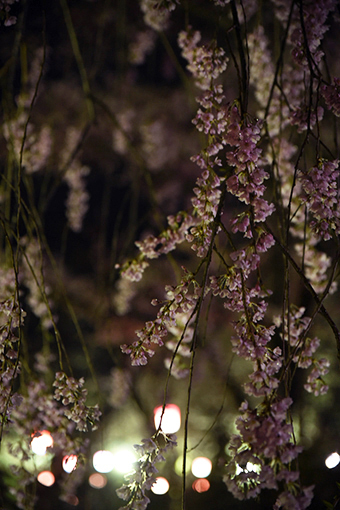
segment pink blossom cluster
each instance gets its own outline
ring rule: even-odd
[[[123,268],[122,274],[126,277],[131,271],[131,267],[136,268],[138,277],[142,275],[141,265],[146,263],[143,258],[152,259],[175,248],[177,244],[186,239],[192,244],[192,248],[199,257],[204,257],[207,253],[216,232],[213,226],[216,218],[221,198],[221,191],[220,187],[222,181],[213,170],[213,166],[222,164],[215,156],[223,147],[220,138],[227,124],[220,106],[224,98],[222,87],[214,84],[214,79],[225,69],[217,57],[221,52],[216,52],[216,48],[197,47],[200,37],[199,33],[193,33],[189,30],[180,35],[180,44],[185,55],[191,63],[190,71],[202,80],[206,74],[212,73],[209,85],[202,86],[204,93],[198,101],[206,112],[200,109],[194,121],[198,129],[203,131],[210,136],[210,143],[206,149],[192,159],[202,168],[202,175],[197,179],[194,191],[196,196],[192,199],[193,213],[181,213],[168,218],[169,228],[158,237],[150,236],[140,242],[136,243],[141,252],[139,262],[135,261]],[[163,345],[163,337],[167,335],[168,329],[176,325],[176,314],[188,313],[195,307],[200,293],[200,287],[190,272],[186,271],[183,280],[175,287],[166,287],[168,301],[162,306],[157,315],[157,319],[146,323],[145,327],[137,332],[139,339],[129,346],[125,345],[121,346],[123,352],[129,354],[133,365],[143,365],[147,363],[147,357],[155,354],[151,344]],[[188,293],[188,287],[193,284],[193,293]]]
[[[140,65],[144,63],[146,56],[154,49],[156,39],[154,31],[148,29],[148,30],[137,32],[139,33],[135,34],[133,42],[129,46],[129,61],[136,65]]]
[[[290,117],[290,123],[297,126],[297,131],[300,133],[308,129],[312,129],[316,124],[322,120],[324,110],[320,105],[315,109],[306,104],[301,105],[303,106],[296,106],[293,111]]]
[[[18,354],[17,345],[19,341],[16,324],[22,314],[20,314],[13,298],[0,303],[0,316],[2,320],[4,315],[8,317],[0,327],[0,425],[6,423],[10,417],[13,408],[20,404],[21,398],[19,394],[13,392],[13,382],[19,374],[21,369],[21,365],[18,361]]]
[[[21,157],[22,166],[26,173],[31,174],[43,170],[46,166],[52,150],[52,139],[51,128],[43,125],[39,131],[31,122],[26,128],[27,116],[27,112],[22,112],[16,117],[9,120],[3,124],[3,133],[9,149],[13,151],[14,156],[19,164],[19,158]],[[25,95],[20,101],[30,104]],[[22,147],[22,142],[25,129],[26,133],[25,143]]]
[[[167,217],[169,227],[161,233],[158,237],[151,235],[147,236],[143,241],[136,241],[135,243],[144,258],[150,259],[157,258],[162,254],[166,254],[173,250],[187,238],[188,229],[197,223],[197,220],[190,214],[184,211]]]
[[[110,374],[109,385],[109,396],[108,401],[110,405],[114,408],[120,408],[126,401],[131,392],[132,380],[130,371],[126,369],[116,367],[111,370]]]
[[[241,414],[235,423],[239,432],[231,438],[229,448],[232,459],[227,466],[227,471],[224,480],[228,488],[236,498],[241,499],[256,497],[264,489],[274,489],[278,490],[282,483],[287,487],[279,496],[274,506],[275,509],[283,508],[285,510],[297,509],[302,510],[308,507],[312,498],[312,487],[300,489],[298,484],[299,472],[291,470],[290,466],[302,449],[294,443],[292,426],[288,421],[289,408],[292,403],[291,398],[287,397],[282,399],[278,399],[266,406],[265,404],[257,409],[251,410],[245,401],[240,408]]]
[[[204,90],[208,90],[216,78],[226,70],[228,60],[223,49],[217,46],[213,43],[208,46],[204,45],[200,46],[198,44],[201,39],[201,35],[199,31],[194,31],[190,26],[188,30],[180,32],[178,38],[178,44],[182,51],[182,55],[188,62],[187,68],[195,79],[195,84],[200,88]]]
[[[311,321],[310,317],[305,316],[305,307],[298,308],[291,305],[290,313],[285,315],[281,336],[290,345],[291,359],[299,368],[306,369],[311,368],[306,381],[304,388],[315,396],[322,395],[328,391],[328,387],[325,383],[323,377],[328,373],[330,364],[329,360],[322,358],[319,359],[314,356],[320,344],[319,338],[315,337],[311,338],[307,336]],[[275,324],[278,328],[281,324],[281,318],[275,318]]]
[[[294,180],[295,169],[292,160],[296,153],[296,147],[282,137],[281,139],[277,138],[273,139],[273,149],[275,157],[270,152],[266,155],[270,163],[277,166],[278,176],[280,183],[280,190],[282,203],[285,208],[290,207],[291,212],[290,227],[290,232],[294,239],[294,249],[298,256],[305,275],[317,293],[323,292],[327,285],[329,277],[328,273],[331,266],[331,257],[324,252],[320,251],[319,238],[311,229],[310,224],[306,224],[305,217],[305,210],[301,205],[301,198],[304,194],[301,179]],[[337,287],[337,282],[332,282],[329,293],[333,293]]]
[[[40,320],[42,326],[48,330],[56,319],[51,312],[54,307],[51,296],[51,289],[46,283],[44,271],[44,255],[41,246],[41,241],[37,238],[31,238],[25,236],[21,238],[21,246],[22,250],[21,265],[19,275],[19,280],[27,289],[27,295],[26,297],[27,303],[33,312]]]
[[[83,225],[84,218],[88,209],[88,204],[90,196],[86,188],[86,177],[90,172],[90,168],[81,164],[78,160],[74,160],[65,173],[63,177],[64,181],[67,183],[69,189],[66,201],[66,215],[68,222],[69,228],[73,231],[77,233],[81,232]]]
[[[78,380],[72,377],[68,377],[64,372],[57,372],[53,386],[55,387],[54,398],[59,401],[60,400],[65,407],[64,414],[68,419],[76,424],[76,429],[82,431],[88,431],[88,424],[90,424],[93,431],[97,428],[96,422],[100,420],[101,412],[97,404],[90,407],[86,405],[87,391],[83,386],[85,381],[83,377]]]
[[[322,40],[325,33],[328,29],[326,22],[329,15],[336,7],[337,3],[336,0],[319,0],[317,2],[311,1],[303,2],[303,28],[299,19],[299,26],[295,28],[291,35],[291,40],[294,45],[292,53],[293,59],[301,66],[315,65],[319,64],[323,56],[323,51],[319,49]]]
[[[236,335],[231,338],[233,351],[239,356],[253,362],[253,371],[249,377],[250,381],[243,386],[248,394],[259,397],[271,394],[278,386],[277,374],[282,366],[281,348],[271,350],[267,347],[275,331],[275,325],[266,326],[262,323],[267,309],[267,303],[264,298],[269,295],[270,291],[264,291],[259,283],[249,287],[247,283],[252,273],[258,269],[260,261],[259,253],[267,251],[274,243],[272,236],[266,232],[262,232],[258,237],[257,242],[237,251],[231,253],[230,257],[234,264],[228,268],[227,272],[219,277],[211,276],[209,285],[213,295],[221,297],[224,301],[224,306],[230,310],[239,314],[238,320],[233,323]]]
[[[116,269],[121,269],[121,276],[126,279],[135,282],[140,281],[143,275],[144,270],[149,266],[148,262],[144,260],[143,256],[141,256],[136,259],[125,262],[121,267],[120,264],[116,264]],[[150,245],[146,240],[145,244],[149,253]],[[152,240],[152,247],[155,246]]]
[[[90,441],[75,435],[76,423],[65,414],[65,407],[55,399],[49,387],[41,376],[38,380],[31,380],[28,384],[25,393],[21,395],[20,404],[13,409],[11,420],[12,425],[17,435],[15,440],[11,437],[9,452],[15,459],[15,465],[11,468],[17,479],[17,485],[10,490],[16,499],[16,505],[23,510],[34,510],[34,497],[31,491],[25,489],[30,485],[36,482],[36,475],[29,472],[25,465],[26,461],[33,460],[34,455],[30,445],[33,437],[38,437],[43,430],[49,431],[53,438],[53,446],[49,447],[52,454],[61,455],[68,455],[73,454],[78,456],[79,461],[84,457]],[[72,391],[76,391],[77,382],[71,381]],[[61,380],[61,375],[56,375]],[[78,483],[82,483],[79,478]]]
[[[212,171],[205,170],[197,180],[194,189],[196,197],[192,198],[192,202],[194,213],[200,221],[196,226],[191,227],[186,235],[186,239],[193,244],[191,247],[196,252],[198,257],[204,257],[210,246],[213,234],[213,224],[216,217],[222,192],[220,186],[222,180]]]
[[[223,91],[222,85],[212,83],[209,89],[205,90],[197,99],[198,102],[204,109],[199,108],[195,117],[192,122],[200,132],[203,132],[207,135],[215,136],[224,132],[227,124],[224,109],[220,107],[225,98]]]
[[[164,361],[166,369],[171,369],[171,375],[177,379],[185,378],[189,373],[189,360],[191,356],[191,345],[194,334],[194,327],[188,324],[193,321],[192,314],[186,313],[176,315],[176,326],[168,326],[168,332],[172,335],[172,339],[166,342],[166,346],[172,353],[172,357],[166,357]]]
[[[153,29],[157,31],[162,31],[167,27],[169,19],[170,12],[173,11],[178,3],[178,0],[140,0],[140,4],[144,17],[144,22]]]
[[[17,17],[12,15],[10,15],[10,11],[11,7],[14,3],[20,1],[18,0],[0,0],[0,15],[1,19],[5,18],[4,25],[6,26],[10,26],[16,23],[17,19]]]
[[[313,231],[320,237],[325,240],[329,240],[333,234],[338,234],[340,231],[340,215],[337,179],[339,175],[339,160],[331,161],[320,159],[318,165],[311,168],[308,173],[301,173],[299,177],[304,191],[303,202],[305,203],[313,218],[310,224]]]
[[[249,81],[254,89],[255,97],[261,107],[257,113],[259,118],[263,118],[270,96],[275,74],[275,69],[272,55],[269,49],[270,43],[265,33],[263,26],[259,25],[248,37],[249,65]],[[281,93],[276,86],[273,91],[266,119],[267,128],[270,135],[275,137],[288,123],[289,108],[282,100]]]
[[[224,136],[225,142],[232,147],[232,150],[228,151],[226,155],[227,162],[230,166],[235,168],[235,172],[227,180],[227,189],[241,201],[252,206],[253,222],[263,222],[275,209],[274,205],[267,202],[263,197],[266,188],[263,182],[269,178],[269,174],[262,168],[263,162],[260,157],[262,151],[257,146],[261,136],[261,121],[253,121],[247,118],[242,121],[237,105],[233,105],[229,110],[228,127]],[[251,235],[247,229],[247,236]],[[238,225],[235,222],[234,228]]]
[[[191,272],[183,268],[184,275],[180,283],[176,286],[166,286],[167,299],[158,312],[156,320],[148,321],[142,329],[136,331],[138,339],[130,345],[123,344],[121,347],[122,352],[130,355],[132,365],[143,365],[147,364],[147,356],[152,357],[155,352],[152,344],[164,346],[163,338],[168,334],[169,329],[176,326],[176,315],[191,312],[194,310],[202,289]],[[152,302],[153,306],[159,304],[159,300],[155,299]],[[191,285],[193,290],[189,292]]]
[[[130,311],[133,298],[136,294],[136,290],[133,284],[130,279],[125,278],[121,278],[117,280],[112,298],[112,304],[115,312],[118,316],[122,316],[126,314]]]
[[[82,230],[84,217],[88,209],[89,194],[86,188],[86,176],[90,173],[90,168],[82,164],[76,156],[82,142],[82,133],[76,126],[69,126],[66,132],[64,146],[60,156],[60,170],[63,181],[65,181],[68,187],[68,195],[66,201],[66,214],[69,228],[78,234]]]
[[[340,79],[335,77],[334,79],[334,83],[330,85],[323,85],[321,88],[321,93],[325,100],[327,107],[338,117],[340,117]]]
[[[274,86],[267,118],[269,133],[277,135],[290,123],[297,126],[299,132],[313,128],[323,118],[323,108],[318,105],[317,81],[310,81],[313,95],[317,94],[317,101],[311,96],[306,100],[305,90],[311,73],[318,69],[323,53],[320,47],[324,34],[328,29],[326,22],[329,15],[334,9],[336,4],[335,0],[323,0],[316,3],[312,1],[305,1],[301,3],[301,13],[298,5],[292,11],[292,16],[290,20],[289,34],[287,42],[290,46],[293,59],[291,63],[287,62],[282,70],[280,84],[275,77],[274,65],[267,49],[268,43],[262,27],[256,30],[249,40],[251,51],[251,76],[250,80],[256,88],[256,96],[262,98],[262,78],[259,72],[263,71],[265,79],[268,83],[267,88]],[[275,5],[275,13],[285,27],[288,20],[291,4],[283,0],[272,0]],[[266,107],[267,99],[263,98],[261,106]]]
[[[146,491],[150,490],[156,480],[155,475],[158,470],[155,465],[165,459],[163,454],[177,445],[176,440],[176,436],[172,434],[166,434],[161,431],[159,431],[150,438],[142,440],[142,444],[136,445],[135,448],[140,457],[136,464],[134,472],[125,476],[127,483],[125,484],[116,491],[118,496],[123,500],[129,502],[124,506],[118,510],[145,510],[150,501],[146,495]]]
[[[13,382],[19,374],[22,366],[18,360],[18,351],[19,333],[18,328],[23,325],[24,321],[25,313],[18,304],[15,289],[15,276],[13,271],[1,269],[0,274],[1,287],[0,294],[0,394],[0,426],[5,424],[11,417],[12,410],[18,406],[21,401],[21,397],[18,393],[13,391]]]
[[[191,200],[193,207],[193,212],[200,222],[197,226],[192,227],[186,237],[188,241],[192,243],[192,249],[197,252],[198,257],[203,257],[207,254],[212,238],[214,230],[213,225],[216,218],[222,194],[221,188],[224,182],[224,178],[218,176],[213,167],[219,167],[223,164],[217,155],[225,146],[223,135],[227,125],[227,117],[225,112],[225,108],[222,104],[224,99],[223,90],[222,86],[216,84],[212,81],[209,89],[204,91],[203,93],[197,100],[204,110],[199,107],[196,117],[192,120],[199,132],[203,132],[207,135],[208,143],[207,147],[197,155],[191,158],[202,170],[201,176],[197,179],[196,184],[193,190],[196,196]]]
[[[300,242],[295,243],[294,248],[297,253],[303,261],[305,275],[313,287],[316,293],[320,293],[324,292],[328,284],[329,277],[328,273],[331,266],[331,257],[324,252],[320,251],[317,246],[317,240],[311,231],[308,232],[306,228],[306,243]],[[337,289],[338,286],[336,281],[333,281],[329,288],[329,294],[333,294]]]

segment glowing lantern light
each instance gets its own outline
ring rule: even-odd
[[[180,410],[178,406],[173,404],[169,404],[165,406],[163,417],[162,414],[163,406],[156,407],[154,410],[154,418],[155,428],[158,429],[161,421],[161,428],[163,432],[168,433],[173,433],[177,432],[180,428],[181,424],[181,414]]]
[[[53,485],[55,481],[55,477],[52,472],[48,471],[43,471],[38,474],[37,479],[42,485],[49,487]]]
[[[210,483],[207,479],[203,478],[199,478],[193,482],[192,487],[196,492],[201,493],[208,491],[210,487]]]
[[[107,473],[111,471],[113,469],[114,465],[114,457],[112,453],[108,451],[104,450],[100,450],[102,451],[97,451],[93,456],[93,463],[94,469],[100,473]]]
[[[192,463],[191,470],[194,476],[198,478],[204,478],[208,476],[211,472],[212,468],[212,463],[209,458],[203,457],[198,457],[194,459]]]
[[[94,473],[92,474],[91,474],[88,480],[91,487],[98,489],[100,489],[106,486],[107,482],[107,478],[103,475],[98,473]]]
[[[113,463],[116,471],[120,473],[125,474],[131,472],[133,469],[133,465],[136,461],[136,457],[132,451],[127,449],[121,449],[123,450],[118,450],[113,456]]]
[[[166,494],[164,493],[168,492],[170,485],[168,481],[168,480],[163,477],[157,477],[156,480],[156,482],[152,485],[151,490],[154,494],[161,495]]]
[[[335,467],[339,464],[340,460],[340,455],[336,452],[334,452],[328,456],[325,461],[326,467],[330,469],[334,468]]]
[[[41,456],[45,455],[48,447],[52,447],[53,445],[53,438],[51,434],[47,430],[43,430],[31,435],[33,436],[31,443],[31,448],[34,453]]]
[[[64,456],[63,460],[62,461],[62,466],[65,472],[70,473],[76,468],[78,458],[77,455],[71,455],[67,456]]]

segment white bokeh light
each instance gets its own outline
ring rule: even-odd
[[[93,458],[93,466],[96,471],[100,473],[107,473],[111,471],[114,467],[114,458],[113,454],[109,451],[105,450],[101,450],[94,453]]]
[[[46,454],[47,450],[48,447],[52,447],[53,445],[53,438],[51,434],[47,430],[43,430],[36,433],[32,439],[30,445],[32,450],[35,454],[40,455],[42,456]]]
[[[250,472],[254,472],[258,474],[261,472],[261,467],[259,464],[255,464],[251,462],[247,462],[245,469],[244,469],[236,463],[236,472],[235,474],[237,475],[243,472],[249,473]]]
[[[163,406],[159,406],[154,409],[154,418],[155,428],[158,429],[161,421],[161,430],[167,434],[176,432],[180,429],[181,423],[181,414],[180,410],[178,406],[174,404],[169,404],[165,406],[163,417],[162,414]]]
[[[127,449],[121,449],[113,454],[113,462],[115,470],[123,474],[127,474],[133,470],[133,466],[137,459],[135,455],[131,450]]]
[[[152,485],[151,490],[154,494],[161,495],[166,493],[167,492],[168,492],[170,485],[167,479],[163,477],[157,477],[156,480],[156,482]]]
[[[203,457],[198,457],[194,459],[192,463],[191,470],[194,476],[198,478],[203,478],[207,477],[211,473],[212,467],[212,463],[209,458]]]
[[[64,456],[62,463],[63,470],[68,473],[71,473],[76,467],[78,458],[77,455],[70,455],[68,456]]]
[[[339,464],[340,460],[340,455],[336,452],[334,452],[328,456],[325,461],[325,464],[327,468],[331,469],[335,467]]]

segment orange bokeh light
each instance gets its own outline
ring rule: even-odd
[[[38,474],[37,479],[42,485],[49,487],[53,485],[55,481],[55,477],[52,472],[48,471],[43,471]]]
[[[91,474],[88,480],[91,487],[98,489],[100,489],[106,486],[107,482],[107,477],[99,473],[94,473],[92,474]]]
[[[192,485],[192,487],[196,492],[201,493],[208,491],[210,487],[210,483],[207,479],[203,478],[200,478],[200,479],[195,480]]]

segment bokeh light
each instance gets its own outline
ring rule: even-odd
[[[255,464],[251,462],[247,462],[245,469],[244,469],[236,463],[236,474],[237,475],[243,472],[254,472],[259,474],[261,471],[261,467],[259,464]]]
[[[174,469],[176,473],[178,476],[182,476],[183,468],[183,456],[179,456],[176,460],[174,465]],[[185,469],[186,467],[186,473],[189,473],[190,471],[190,464],[187,460],[186,464]]]
[[[63,460],[62,461],[62,466],[65,472],[70,473],[76,468],[78,458],[77,455],[71,455],[67,456],[64,456]]]
[[[43,430],[32,434],[32,438],[31,443],[30,445],[32,450],[35,454],[40,455],[42,456],[46,454],[48,448],[53,446],[53,438],[51,434],[47,430]]]
[[[330,469],[334,468],[335,467],[339,464],[340,460],[340,455],[336,452],[334,452],[328,456],[325,461],[326,467]]]
[[[99,473],[94,473],[92,474],[91,474],[88,480],[90,486],[97,489],[100,489],[106,486],[107,482],[107,478],[103,475]]]
[[[133,466],[137,459],[134,453],[130,450],[126,448],[127,449],[121,449],[113,454],[113,464],[116,471],[123,474],[129,473],[133,470]]]
[[[203,478],[207,477],[211,473],[212,467],[212,463],[209,458],[203,457],[198,457],[194,459],[192,463],[191,470],[194,476],[198,478]]]
[[[155,428],[158,429],[161,421],[161,429],[163,432],[168,434],[177,432],[180,428],[181,424],[181,414],[180,410],[178,406],[174,404],[169,404],[165,406],[163,417],[162,414],[163,406],[159,406],[154,409],[154,420]]]
[[[161,495],[167,493],[169,489],[170,485],[167,479],[163,477],[157,477],[156,480],[156,482],[152,485],[151,490],[154,494]]]
[[[79,500],[77,496],[73,494],[68,494],[64,496],[61,499],[67,503],[72,506],[76,506],[79,504]]]
[[[50,471],[43,471],[38,474],[37,479],[42,485],[49,487],[53,485],[55,481],[55,477],[53,473]]]
[[[193,482],[192,487],[196,492],[201,493],[208,491],[210,487],[210,483],[207,479],[203,478],[199,478]]]
[[[113,469],[114,465],[114,457],[112,453],[106,450],[101,450],[94,453],[93,458],[93,465],[94,469],[100,473],[107,473],[111,471]]]

